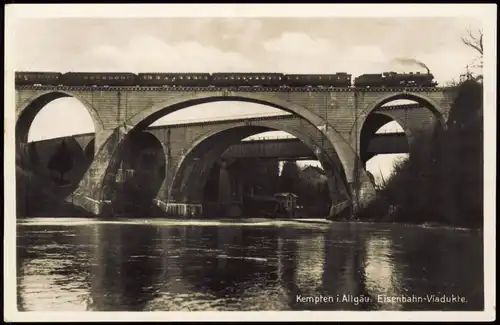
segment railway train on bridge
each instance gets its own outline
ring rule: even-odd
[[[354,87],[358,88],[411,87],[434,87],[438,84],[434,80],[434,76],[428,71],[424,73],[408,73],[386,72],[379,74],[363,74],[351,81],[352,75],[344,72],[332,74],[293,74],[271,73],[140,73],[84,72],[69,72],[65,73],[53,72],[15,72],[15,85],[67,86],[114,86],[175,87],[287,87],[291,88],[304,87],[327,88],[347,88]]]

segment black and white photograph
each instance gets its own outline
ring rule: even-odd
[[[6,6],[4,153],[4,321],[161,320],[341,320],[412,319],[495,320],[495,314],[496,68],[496,5],[473,4],[453,5],[220,5],[198,4],[174,5],[11,5]]]

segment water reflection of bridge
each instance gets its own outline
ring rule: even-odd
[[[473,261],[477,247],[471,245],[460,247],[461,254],[470,258],[466,261],[457,254],[456,246],[464,242],[456,234],[428,232],[421,228],[410,229],[394,227],[390,230],[359,224],[338,224],[328,229],[322,226],[300,227],[275,225],[250,226],[206,224],[161,226],[149,225],[99,224],[73,229],[69,238],[58,234],[57,241],[74,247],[60,255],[64,257],[55,268],[47,264],[55,262],[49,258],[35,258],[27,253],[25,244],[31,241],[30,236],[21,239],[19,251],[20,288],[28,287],[32,270],[51,269],[53,273],[45,278],[41,272],[37,281],[45,281],[47,291],[67,287],[71,281],[77,281],[81,290],[87,291],[86,305],[88,310],[115,310],[119,311],[162,310],[360,310],[372,309],[421,310],[429,309],[474,310],[482,307],[482,285],[469,279],[480,279],[482,273],[480,257]],[[451,306],[395,303],[382,305],[375,302],[378,295],[396,296],[411,293],[423,295],[447,291],[469,297],[470,303],[464,306]],[[297,302],[297,295],[339,297],[341,301],[322,304]],[[44,301],[35,302],[36,296],[20,291],[20,304],[40,309]],[[343,296],[354,297],[372,297],[372,303],[356,304],[352,301],[342,301]],[[39,245],[49,245],[56,238],[48,235],[38,241]]]
[[[136,287],[129,287],[129,291],[118,294],[123,298],[118,301],[102,301],[103,306],[96,309],[105,307],[134,310],[139,307],[149,309],[162,308],[176,310],[191,310],[199,308],[258,309],[302,309],[294,302],[297,294],[315,294],[323,282],[327,282],[326,290],[332,295],[341,291],[359,293],[359,281],[352,277],[358,273],[338,262],[351,258],[348,262],[353,263],[356,257],[352,255],[355,249],[348,252],[346,258],[344,248],[339,249],[344,253],[339,255],[322,247],[326,242],[324,232],[313,236],[300,236],[295,229],[270,227],[258,231],[267,233],[265,242],[258,246],[255,245],[254,229],[246,227],[186,227],[161,228],[157,234],[154,228],[147,229],[142,238],[135,240],[136,247],[141,247],[142,252],[122,246],[121,249],[111,242],[106,242],[116,247],[102,247],[100,251],[107,252],[108,265],[118,268],[106,274],[101,272],[96,273],[97,297],[102,297],[103,292],[116,292],[124,288],[123,282],[110,280],[113,274],[119,274],[124,281],[136,283]],[[138,267],[143,271],[137,271],[137,275],[144,274],[144,281],[139,277],[134,281],[129,275],[131,270]],[[119,232],[121,238],[129,238],[135,231],[131,228],[124,228],[129,230]],[[336,256],[335,261],[328,261],[329,256]],[[149,302],[140,303],[142,297]],[[330,279],[328,275],[336,276],[335,280]],[[338,280],[338,275],[342,275],[342,281]],[[156,242],[150,239],[160,237]],[[140,256],[144,257],[139,265]],[[105,288],[111,285],[117,288]],[[189,301],[195,299],[196,303]],[[97,280],[102,276],[102,281]]]

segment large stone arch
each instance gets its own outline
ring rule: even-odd
[[[29,170],[30,166],[29,162],[31,153],[28,145],[28,135],[33,122],[36,117],[39,113],[46,105],[55,100],[61,98],[73,98],[80,102],[86,109],[90,116],[93,123],[94,130],[98,135],[104,128],[103,123],[96,109],[86,100],[76,93],[64,90],[52,90],[54,89],[36,93],[28,99],[18,102],[16,108],[15,133],[16,165],[20,166],[20,168]],[[81,170],[80,179],[75,180],[74,186],[71,186],[71,192],[66,193],[63,197],[70,194],[66,201],[73,201],[73,197],[70,193],[79,188],[82,181],[88,173],[88,170]],[[43,189],[44,192],[53,194],[62,192],[60,187],[46,185]],[[18,191],[18,196],[23,194]],[[61,123],[61,121],[56,121],[56,123]],[[22,181],[18,179],[18,184]]]
[[[212,167],[225,151],[232,145],[249,136],[264,132],[277,130],[287,132],[300,140],[314,152],[324,146],[326,142],[320,143],[324,139],[319,139],[314,134],[310,134],[311,129],[307,130],[303,127],[291,127],[276,121],[253,121],[250,126],[244,122],[229,125],[222,129],[205,132],[191,143],[185,154],[181,157],[174,170],[174,175],[170,185],[166,186],[169,190],[167,196],[171,201],[199,201],[210,171]],[[327,172],[328,184],[333,205],[351,199],[346,180],[345,173],[335,152],[331,150],[324,150],[328,155],[316,155]],[[340,191],[345,197],[336,196]]]
[[[37,115],[41,110],[44,107],[49,103],[57,99],[71,97],[79,101],[87,110],[94,124],[94,129],[96,133],[104,129],[103,123],[96,109],[86,100],[77,94],[69,91],[61,90],[49,90],[37,94],[21,103],[16,110],[16,143],[27,143],[28,133],[32,123]]]
[[[121,185],[113,186],[111,182],[106,183],[101,192],[102,198],[110,203],[114,211],[119,213],[122,212],[130,213],[135,211],[136,213],[148,211],[163,182],[165,177],[167,161],[165,147],[161,140],[152,133],[147,131],[136,130],[130,133],[126,141],[121,145],[119,161],[121,166],[118,171],[119,178],[114,179]]]
[[[166,157],[167,149],[165,145],[156,135],[152,133],[147,130],[137,130],[138,132],[131,133],[127,140],[131,140],[130,144],[130,149],[134,150],[135,149],[139,149],[138,146],[143,148],[148,147],[157,146],[161,152],[161,156],[164,158]],[[136,153],[135,152],[129,152],[132,154]]]
[[[441,129],[446,129],[446,124],[445,113],[441,106],[435,101],[427,96],[411,92],[402,91],[398,93],[392,93],[379,98],[374,102],[367,103],[363,109],[356,122],[360,127],[357,131],[357,147],[361,149],[361,133],[369,116],[374,113],[382,114],[384,113],[376,110],[385,104],[394,100],[406,99],[407,100],[412,100],[420,104],[431,112],[436,118]],[[414,133],[409,133],[403,126],[403,129],[407,135],[411,134],[412,137]],[[398,122],[402,127],[405,123]],[[386,113],[385,115],[395,119]]]
[[[294,103],[272,95],[272,93],[261,94],[257,93],[244,93],[228,91],[223,91],[216,93],[195,93],[188,95],[175,97],[155,104],[131,117],[126,123],[126,129],[139,128],[145,128],[160,117],[178,110],[192,106],[205,103],[225,101],[236,101],[254,103],[277,108],[294,114],[301,117],[319,129],[333,145],[337,152],[346,172],[347,180],[352,181],[354,177],[354,166],[353,162],[356,158],[356,153],[342,136],[332,127],[325,127],[328,125],[327,121],[315,114],[310,110],[304,107]]]
[[[413,132],[412,132],[411,128],[407,127],[403,121],[397,117],[390,114],[390,112],[381,110],[374,110],[368,117],[362,127],[360,131],[359,141],[359,157],[365,166],[367,162],[372,156],[368,152],[368,146],[371,140],[379,129],[388,123],[394,121],[402,128],[409,146],[410,146]]]
[[[180,159],[174,170],[172,179],[169,185],[167,193],[167,198],[173,200],[186,200],[186,202],[193,199],[198,200],[193,193],[202,188],[206,182],[205,178],[213,165],[221,156],[225,150],[233,143],[252,135],[272,130],[265,127],[240,125],[234,127],[235,132],[231,133],[231,138],[223,136],[228,134],[228,129],[210,132],[204,134],[191,143],[185,154]]]
[[[366,104],[358,118],[359,125],[362,125],[368,116],[375,110],[386,103],[395,100],[403,99],[412,100],[422,105],[431,111],[436,117],[440,124],[442,124],[443,128],[446,127],[445,113],[443,108],[437,102],[430,98],[426,96],[416,93],[408,92],[392,93],[384,96],[378,99],[374,102],[368,103]]]
[[[113,176],[113,172],[119,162],[117,154],[121,144],[132,130],[144,129],[157,119],[175,111],[192,106],[205,103],[223,101],[233,101],[248,102],[270,106],[290,112],[303,118],[322,132],[335,149],[345,172],[347,181],[350,185],[351,191],[355,191],[356,199],[353,201],[362,205],[373,197],[374,189],[366,173],[359,162],[357,155],[348,142],[332,127],[323,119],[308,109],[299,105],[277,97],[271,94],[247,93],[227,91],[205,93],[201,92],[172,98],[156,103],[134,115],[120,127],[113,130],[102,143],[97,151],[94,159],[86,175],[82,180],[78,189],[73,195],[79,198],[73,201],[98,215],[102,208],[102,190],[109,175]]]

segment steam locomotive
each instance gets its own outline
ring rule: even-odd
[[[364,74],[355,78],[353,84],[351,79],[352,75],[344,72],[333,74],[292,74],[270,73],[147,73],[137,73],[75,72],[62,73],[54,72],[15,72],[15,85],[88,86],[137,86],[160,87],[283,87],[302,87],[325,88],[335,87],[342,88],[348,88],[353,86],[359,88],[388,87],[435,87],[434,77],[430,72],[424,73],[405,73],[387,72],[380,74]]]
[[[354,81],[354,86],[357,87],[434,87],[438,84],[434,80],[434,76],[429,72],[423,74],[419,72],[413,73],[414,72],[407,73],[385,72],[381,74],[364,74],[357,77]]]

